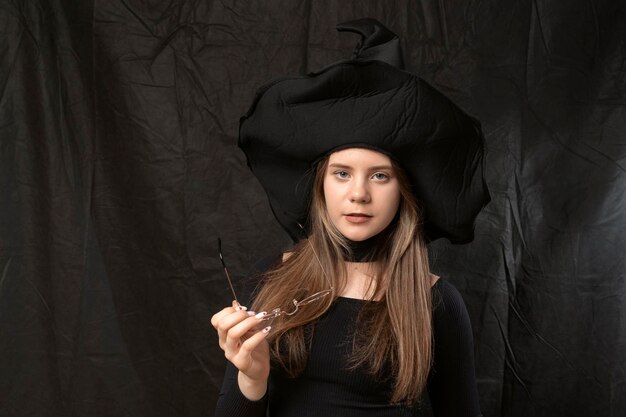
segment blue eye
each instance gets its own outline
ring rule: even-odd
[[[343,179],[349,178],[348,177],[348,173],[345,171],[338,171],[334,173],[338,178]]]
[[[375,180],[382,181],[386,180],[389,178],[385,173],[379,172],[377,173],[376,173],[371,177],[374,178]]]

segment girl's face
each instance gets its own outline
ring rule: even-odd
[[[393,219],[399,207],[401,195],[398,181],[389,158],[384,154],[371,150],[359,148],[348,148],[331,154],[324,177],[324,193],[327,211],[333,223],[342,234],[347,238],[354,241],[363,241],[383,231]]]

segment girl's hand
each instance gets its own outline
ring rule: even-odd
[[[266,337],[270,329],[269,326],[261,328],[264,324],[263,319],[264,313],[248,312],[234,301],[233,306],[225,308],[211,317],[211,323],[218,333],[220,347],[224,352],[226,358],[240,371],[238,380],[241,391],[248,398],[252,400],[260,399],[266,393],[270,367],[269,362],[269,348]]]

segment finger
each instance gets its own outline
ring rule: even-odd
[[[257,332],[263,324],[263,317],[266,313],[260,313],[256,315],[248,318],[231,327],[225,335],[224,345],[223,350],[233,353],[239,350],[242,343],[242,338],[249,338],[251,333]]]
[[[246,337],[247,333],[251,332],[255,332],[259,330],[267,324],[263,324],[263,317],[267,314],[263,313],[265,312],[254,315],[253,311],[246,314],[250,315],[248,318],[232,326],[228,331],[228,336],[234,339],[238,338],[242,338]]]
[[[229,314],[231,314],[236,311],[247,311],[247,307],[241,305],[235,300],[232,301],[232,307],[227,307],[223,309],[219,312],[213,315],[211,319],[211,323],[213,327],[217,328],[217,324],[221,319]]]
[[[217,313],[214,314],[211,319],[211,323],[215,328],[217,323],[220,319],[226,315],[230,314],[235,311],[246,311],[247,307],[239,305],[240,304],[235,301],[232,302],[232,307],[227,307],[223,309]]]
[[[236,311],[233,307],[226,307],[213,315],[211,319],[211,323],[213,327],[217,329],[217,324],[226,316]]]
[[[242,310],[246,311],[247,309],[247,307],[246,306],[242,306],[237,300],[233,300],[232,303],[232,307],[236,309],[237,310]]]
[[[217,330],[220,348],[224,349],[226,348],[227,334],[231,328],[244,320],[249,317],[249,313],[242,311],[235,311],[230,314],[224,316],[217,322],[215,327]]]
[[[266,338],[271,330],[271,326],[267,326],[251,336],[244,342],[242,344],[240,348],[240,353],[247,355],[251,354],[251,352],[255,350]]]
[[[232,363],[240,370],[245,373],[249,371],[249,367],[253,365],[251,363],[252,353],[264,342],[272,327],[268,326],[258,331],[251,336],[244,342],[241,345],[237,353],[230,356],[226,355]]]
[[[236,312],[225,318],[218,324],[218,341],[220,348],[224,351],[227,358],[237,354],[241,344],[244,340],[252,334],[260,329],[261,319],[255,318],[253,312]],[[235,316],[236,321],[232,321],[233,317],[230,316]],[[245,318],[241,319],[242,315]]]

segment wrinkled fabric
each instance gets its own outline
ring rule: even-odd
[[[82,2],[8,0],[0,4],[0,359],[0,416],[206,416],[212,413],[226,363],[208,319],[232,298],[218,259],[216,237],[221,236],[224,256],[236,284],[243,284],[257,259],[285,248],[289,240],[272,216],[267,199],[236,146],[238,120],[252,100],[256,87],[277,75],[307,73],[351,54],[355,38],[333,31],[336,23],[366,16],[377,18],[401,37],[406,66],[481,121],[488,148],[486,174],[492,200],[478,218],[475,241],[458,247],[441,240],[431,246],[434,269],[454,283],[464,297],[474,329],[476,369],[481,408],[485,416],[624,416],[626,408],[626,267],[623,254],[626,247],[626,49],[626,6],[619,0],[593,2],[519,1],[452,3],[439,1],[359,2],[108,1]]]
[[[479,212],[490,200],[484,181],[484,140],[479,123],[418,77],[377,60],[367,61],[341,61],[307,77],[274,81],[261,88],[240,126],[239,145],[246,154],[248,164],[266,192],[274,215],[294,241],[304,238],[303,227],[310,224],[309,213],[316,167],[324,157],[336,150],[351,147],[362,147],[385,153],[403,168],[421,210],[424,234],[428,242],[443,237],[455,243],[468,243],[473,239],[474,221]]]

